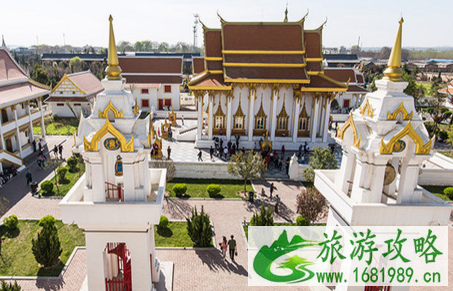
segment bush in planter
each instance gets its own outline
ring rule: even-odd
[[[68,158],[67,163],[69,167],[69,171],[72,173],[74,173],[78,171],[77,164],[78,166],[78,160],[75,156],[71,156],[73,157]]]
[[[187,189],[187,188],[186,184],[175,184],[172,189],[173,191],[177,197],[181,197],[182,195],[186,193]]]
[[[207,186],[206,190],[211,198],[214,198],[218,196],[221,191],[221,189],[219,185],[215,184],[211,184]]]
[[[3,221],[3,225],[10,231],[17,229],[17,228],[19,221],[16,215],[12,215],[8,217],[6,217]]]
[[[255,213],[252,217],[250,221],[250,225],[253,226],[273,226],[274,224],[273,218],[272,213],[273,215],[273,210],[270,206],[266,209],[263,203],[261,206],[260,213],[256,212]]]
[[[158,225],[158,228],[163,229],[168,227],[168,224],[169,222],[167,217],[162,215],[160,218],[160,221]]]
[[[310,222],[309,224],[309,221],[301,215],[296,218],[296,225],[299,226],[309,226]]]
[[[68,170],[68,168],[66,167],[59,167],[57,170],[57,174],[60,182],[65,181],[66,178],[65,177]]]
[[[52,181],[43,181],[45,182],[41,183],[41,188],[44,192],[45,195],[51,195],[54,187],[54,185]]]
[[[448,196],[450,200],[453,200],[453,187],[448,187],[444,189],[444,194]]]
[[[202,205],[200,214],[198,214],[196,207],[192,209],[192,214],[190,218],[186,218],[187,222],[187,227],[188,233],[190,237],[193,242],[195,247],[207,247],[211,245],[212,239],[212,230],[209,215],[204,212],[204,209]]]
[[[58,234],[58,230],[55,225],[56,219],[49,215],[42,218],[39,222],[39,224],[42,228],[39,232],[36,240],[32,238],[32,251],[34,255],[37,262],[45,267],[51,267],[56,265],[62,252],[60,241]]]

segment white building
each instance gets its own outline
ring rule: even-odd
[[[121,69],[118,65],[118,60],[113,32],[112,21],[110,16],[110,33],[108,66],[106,70],[107,76],[101,83],[105,90],[95,97],[93,112],[88,118],[81,117],[73,151],[81,154],[85,162],[86,172],[64,198],[60,204],[62,211],[62,218],[65,223],[75,223],[85,231],[86,240],[88,289],[92,291],[105,290],[154,290],[153,283],[159,281],[160,267],[156,257],[154,239],[154,225],[159,223],[166,181],[166,169],[149,169],[150,148],[153,142],[151,123],[148,115],[145,119],[139,119],[140,113],[131,93],[124,89],[125,79],[121,77]]]
[[[175,110],[180,110],[180,87],[183,82],[183,56],[122,56],[118,58],[123,71],[122,75],[126,80],[127,86],[133,94],[134,99],[136,99],[140,109],[144,111],[159,110],[171,111],[171,106]]]
[[[0,125],[0,140],[1,144],[0,157],[0,172],[12,166],[19,168],[23,166],[23,161],[22,159],[34,152],[33,141],[39,138],[33,134],[33,125],[41,124],[42,135],[38,136],[45,140],[44,117],[42,102],[42,97],[51,92],[49,87],[31,80],[25,72],[13,58],[4,46],[0,48],[0,108],[1,112]]]
[[[79,117],[82,112],[84,116],[88,116],[91,112],[91,109],[94,97],[99,93],[104,90],[99,79],[89,70],[67,75],[65,74],[56,86],[52,90],[49,98],[44,101],[51,106],[51,108],[53,115],[64,117]]]
[[[406,95],[403,91],[409,84],[401,80],[401,46],[402,24],[401,20],[396,41],[389,60],[388,67],[384,72],[385,78],[375,82],[379,90],[367,94],[361,107],[353,112],[348,120],[338,132],[336,141],[342,146],[343,154],[340,170],[315,170],[315,186],[328,200],[330,204],[327,226],[448,226],[451,210],[450,205],[417,185],[421,164],[430,157],[433,141],[429,136],[422,119],[416,112],[413,97]],[[343,285],[336,288],[336,290],[364,290],[364,287],[355,287]],[[395,291],[409,290],[408,286],[383,289]],[[365,290],[384,290],[377,287],[365,288]]]

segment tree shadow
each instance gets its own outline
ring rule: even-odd
[[[64,264],[59,260],[57,264],[52,267],[44,268],[46,267],[41,267],[38,272],[37,275],[39,277],[57,277],[60,273],[64,266]]]
[[[242,266],[237,263],[236,262],[232,263],[227,260],[224,260],[221,253],[217,248],[212,250],[195,250],[195,252],[200,259],[204,265],[208,266],[210,270],[215,272],[224,271],[237,274],[244,276],[248,276],[247,270]]]
[[[167,227],[163,228],[164,227],[158,227],[157,230],[157,232],[160,236],[165,237],[171,237],[173,234],[172,230]]]
[[[55,291],[60,290],[64,287],[64,283],[65,283],[63,279],[42,279],[38,278],[36,281],[36,284],[35,284],[37,288],[42,289],[46,291]]]
[[[167,213],[173,218],[177,218],[182,219],[186,218],[191,212],[191,207],[185,200],[179,199],[165,199],[165,202],[163,206],[163,210]]]
[[[292,218],[294,214],[295,214],[293,210],[292,210],[284,204],[280,202],[278,209],[279,209],[279,213],[277,214],[274,210],[275,215],[280,217],[287,221],[288,222],[292,222]]]

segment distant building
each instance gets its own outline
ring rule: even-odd
[[[154,56],[123,56],[118,58],[120,66],[123,72],[122,75],[126,80],[126,85],[132,92],[134,97],[137,101],[141,110],[146,111],[150,111],[153,106],[157,110],[171,110],[171,106],[175,110],[180,110],[180,87],[183,82],[183,56],[156,57]]]
[[[79,117],[81,112],[82,112],[84,116],[88,116],[91,112],[91,106],[94,96],[104,90],[99,79],[89,70],[82,72],[67,75],[65,74],[57,85],[53,89],[49,98],[44,102],[50,104],[53,115],[64,117]]]
[[[356,65],[360,64],[360,61],[357,55],[358,54],[324,54],[323,57],[326,62],[328,67],[353,67]]]
[[[6,168],[14,167],[19,168],[23,166],[22,159],[34,152],[33,141],[38,137],[33,135],[33,126],[37,124],[41,124],[42,138],[45,143],[44,118],[42,103],[42,97],[51,92],[49,87],[31,80],[25,72],[16,62],[3,45],[0,49],[0,108],[1,112],[0,125],[0,140],[1,144],[0,159],[0,172],[3,173]]]

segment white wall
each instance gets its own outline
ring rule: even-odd
[[[58,102],[58,104],[64,104],[64,106],[57,106],[57,103],[53,102],[49,103],[47,104],[49,104],[51,108],[52,114],[61,117],[74,117],[74,115],[70,109],[66,104],[62,102]],[[78,116],[80,116],[83,107],[84,108],[90,112],[90,107],[89,103],[77,103],[83,105],[79,106],[75,106],[73,102],[68,103],[72,106],[72,108],[77,115]]]

